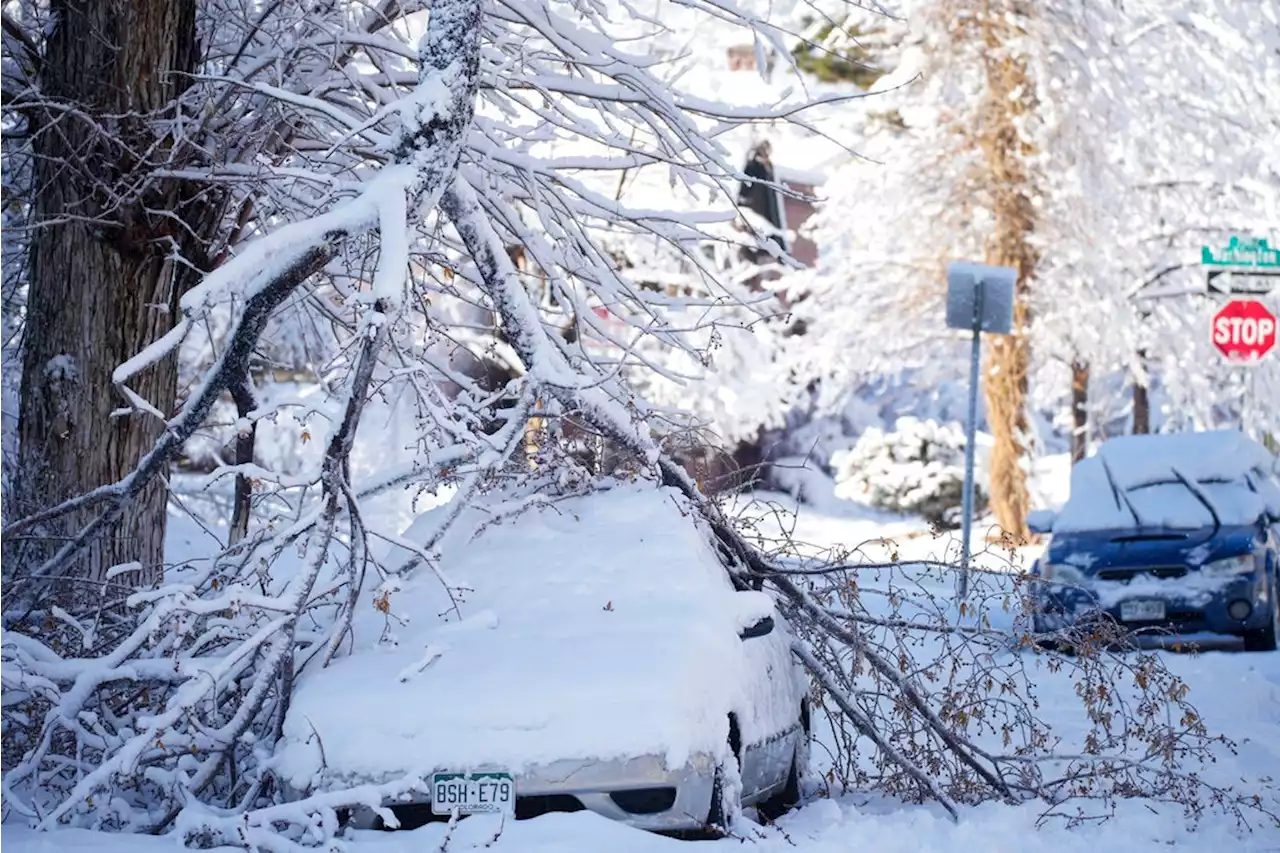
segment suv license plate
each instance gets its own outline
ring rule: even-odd
[[[1165,601],[1157,599],[1142,599],[1121,602],[1121,620],[1127,622],[1150,621],[1160,621],[1166,618]]]
[[[461,815],[481,813],[512,814],[515,808],[515,786],[513,777],[505,772],[435,773],[432,778],[432,812],[437,815],[449,815],[455,810]]]

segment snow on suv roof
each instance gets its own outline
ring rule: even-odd
[[[1253,525],[1267,511],[1280,516],[1280,487],[1275,480],[1276,457],[1260,444],[1234,429],[1172,434],[1121,436],[1102,443],[1095,455],[1079,462],[1072,470],[1070,499],[1054,521],[1054,533],[1129,529],[1133,528],[1188,529],[1212,527],[1216,520],[1223,525]]]
[[[377,610],[371,590],[358,607],[352,652],[322,670],[316,661],[301,677],[287,720],[277,767],[299,789],[336,782],[355,784],[488,763],[513,771],[563,758],[611,758],[656,753],[677,767],[698,751],[717,755],[726,740],[728,711],[739,711],[743,728],[757,724],[752,709],[758,698],[745,695],[743,642],[737,637],[745,612],[769,608],[763,593],[738,593],[686,501],[674,491],[637,484],[535,507],[472,536],[488,516],[470,507],[441,546],[440,566],[454,584],[466,587],[461,619],[449,614],[450,602],[430,568],[420,567],[389,595],[389,616]],[[402,538],[421,544],[439,522],[442,509],[420,516]]]

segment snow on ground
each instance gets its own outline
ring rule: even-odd
[[[1178,807],[1121,801],[1110,821],[1069,828],[1057,818],[1039,825],[1044,808],[1036,803],[1013,807],[995,804],[964,808],[954,824],[935,806],[906,804],[858,794],[822,800],[811,779],[807,789],[813,799],[769,829],[747,824],[738,829],[746,837],[695,843],[712,849],[757,850],[761,853],[834,853],[838,851],[985,853],[1139,853],[1170,850],[1280,853],[1280,826],[1255,819],[1252,831],[1241,830],[1230,818],[1210,814],[1192,832]],[[1233,738],[1237,750],[1219,749],[1216,762],[1202,769],[1206,779],[1274,799],[1276,793],[1265,780],[1280,771],[1280,653],[1243,654],[1214,651],[1195,655],[1164,653],[1166,666],[1191,687],[1190,697],[1211,731]],[[501,827],[488,817],[463,820],[445,845],[447,828],[439,823],[400,833],[358,833],[347,848],[353,853],[495,850],[501,853],[661,853],[692,844],[633,830],[590,813],[554,814]],[[861,546],[865,559],[883,559],[896,553],[902,562],[950,556],[959,548],[955,533],[934,536],[916,519],[890,516],[850,502],[827,501],[818,509],[797,506],[788,496],[757,494],[754,504],[739,502],[739,509],[757,518],[760,535],[775,539],[785,529],[811,553]],[[155,853],[178,848],[175,839],[103,835],[77,830],[45,835],[7,824],[2,831],[8,853]],[[1042,714],[1068,742],[1081,733],[1079,700],[1069,679],[1050,673],[1042,660],[1032,664]],[[1065,495],[1064,483],[1049,481],[1066,474],[1068,466],[1055,459],[1038,468],[1032,484],[1038,505],[1055,506]],[[1003,571],[982,577],[992,586],[1013,581],[1009,569],[1028,566],[1036,548],[1024,548],[1011,554],[994,549],[980,557],[980,564]],[[185,547],[194,550],[204,534],[189,524],[172,525],[171,536],[187,537]],[[944,569],[922,580],[936,594],[945,598],[951,583]],[[993,628],[1012,628],[1012,616],[993,611]],[[813,750],[820,769],[823,749]]]
[[[350,846],[352,853],[456,853],[491,850],[501,853],[676,853],[683,850],[755,851],[759,853],[845,853],[859,850],[883,853],[1163,853],[1172,849],[1192,853],[1274,853],[1280,849],[1280,830],[1261,830],[1241,837],[1222,821],[1209,822],[1194,833],[1186,833],[1180,820],[1166,811],[1153,813],[1139,803],[1126,804],[1111,822],[1068,829],[1059,822],[1036,826],[1042,811],[1033,805],[1013,808],[991,804],[963,810],[960,821],[952,824],[939,809],[848,797],[837,800],[818,800],[782,818],[775,828],[756,828],[741,837],[708,842],[687,842],[634,830],[588,812],[549,815],[500,827],[494,818],[471,818],[460,823],[445,846],[446,825],[434,823],[408,833],[360,833]],[[143,836],[109,836],[78,829],[46,834],[8,825],[2,831],[7,853],[162,853],[179,849],[174,839]]]

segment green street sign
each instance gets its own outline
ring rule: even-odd
[[[1201,264],[1211,266],[1224,266],[1256,269],[1260,268],[1280,270],[1280,250],[1271,248],[1265,238],[1242,238],[1238,236],[1232,236],[1227,246],[1221,249],[1216,255],[1209,246],[1201,247]]]

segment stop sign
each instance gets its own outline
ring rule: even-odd
[[[1265,356],[1277,344],[1277,317],[1262,301],[1251,299],[1232,299],[1215,314],[1212,323],[1212,341],[1229,361],[1255,361]]]

